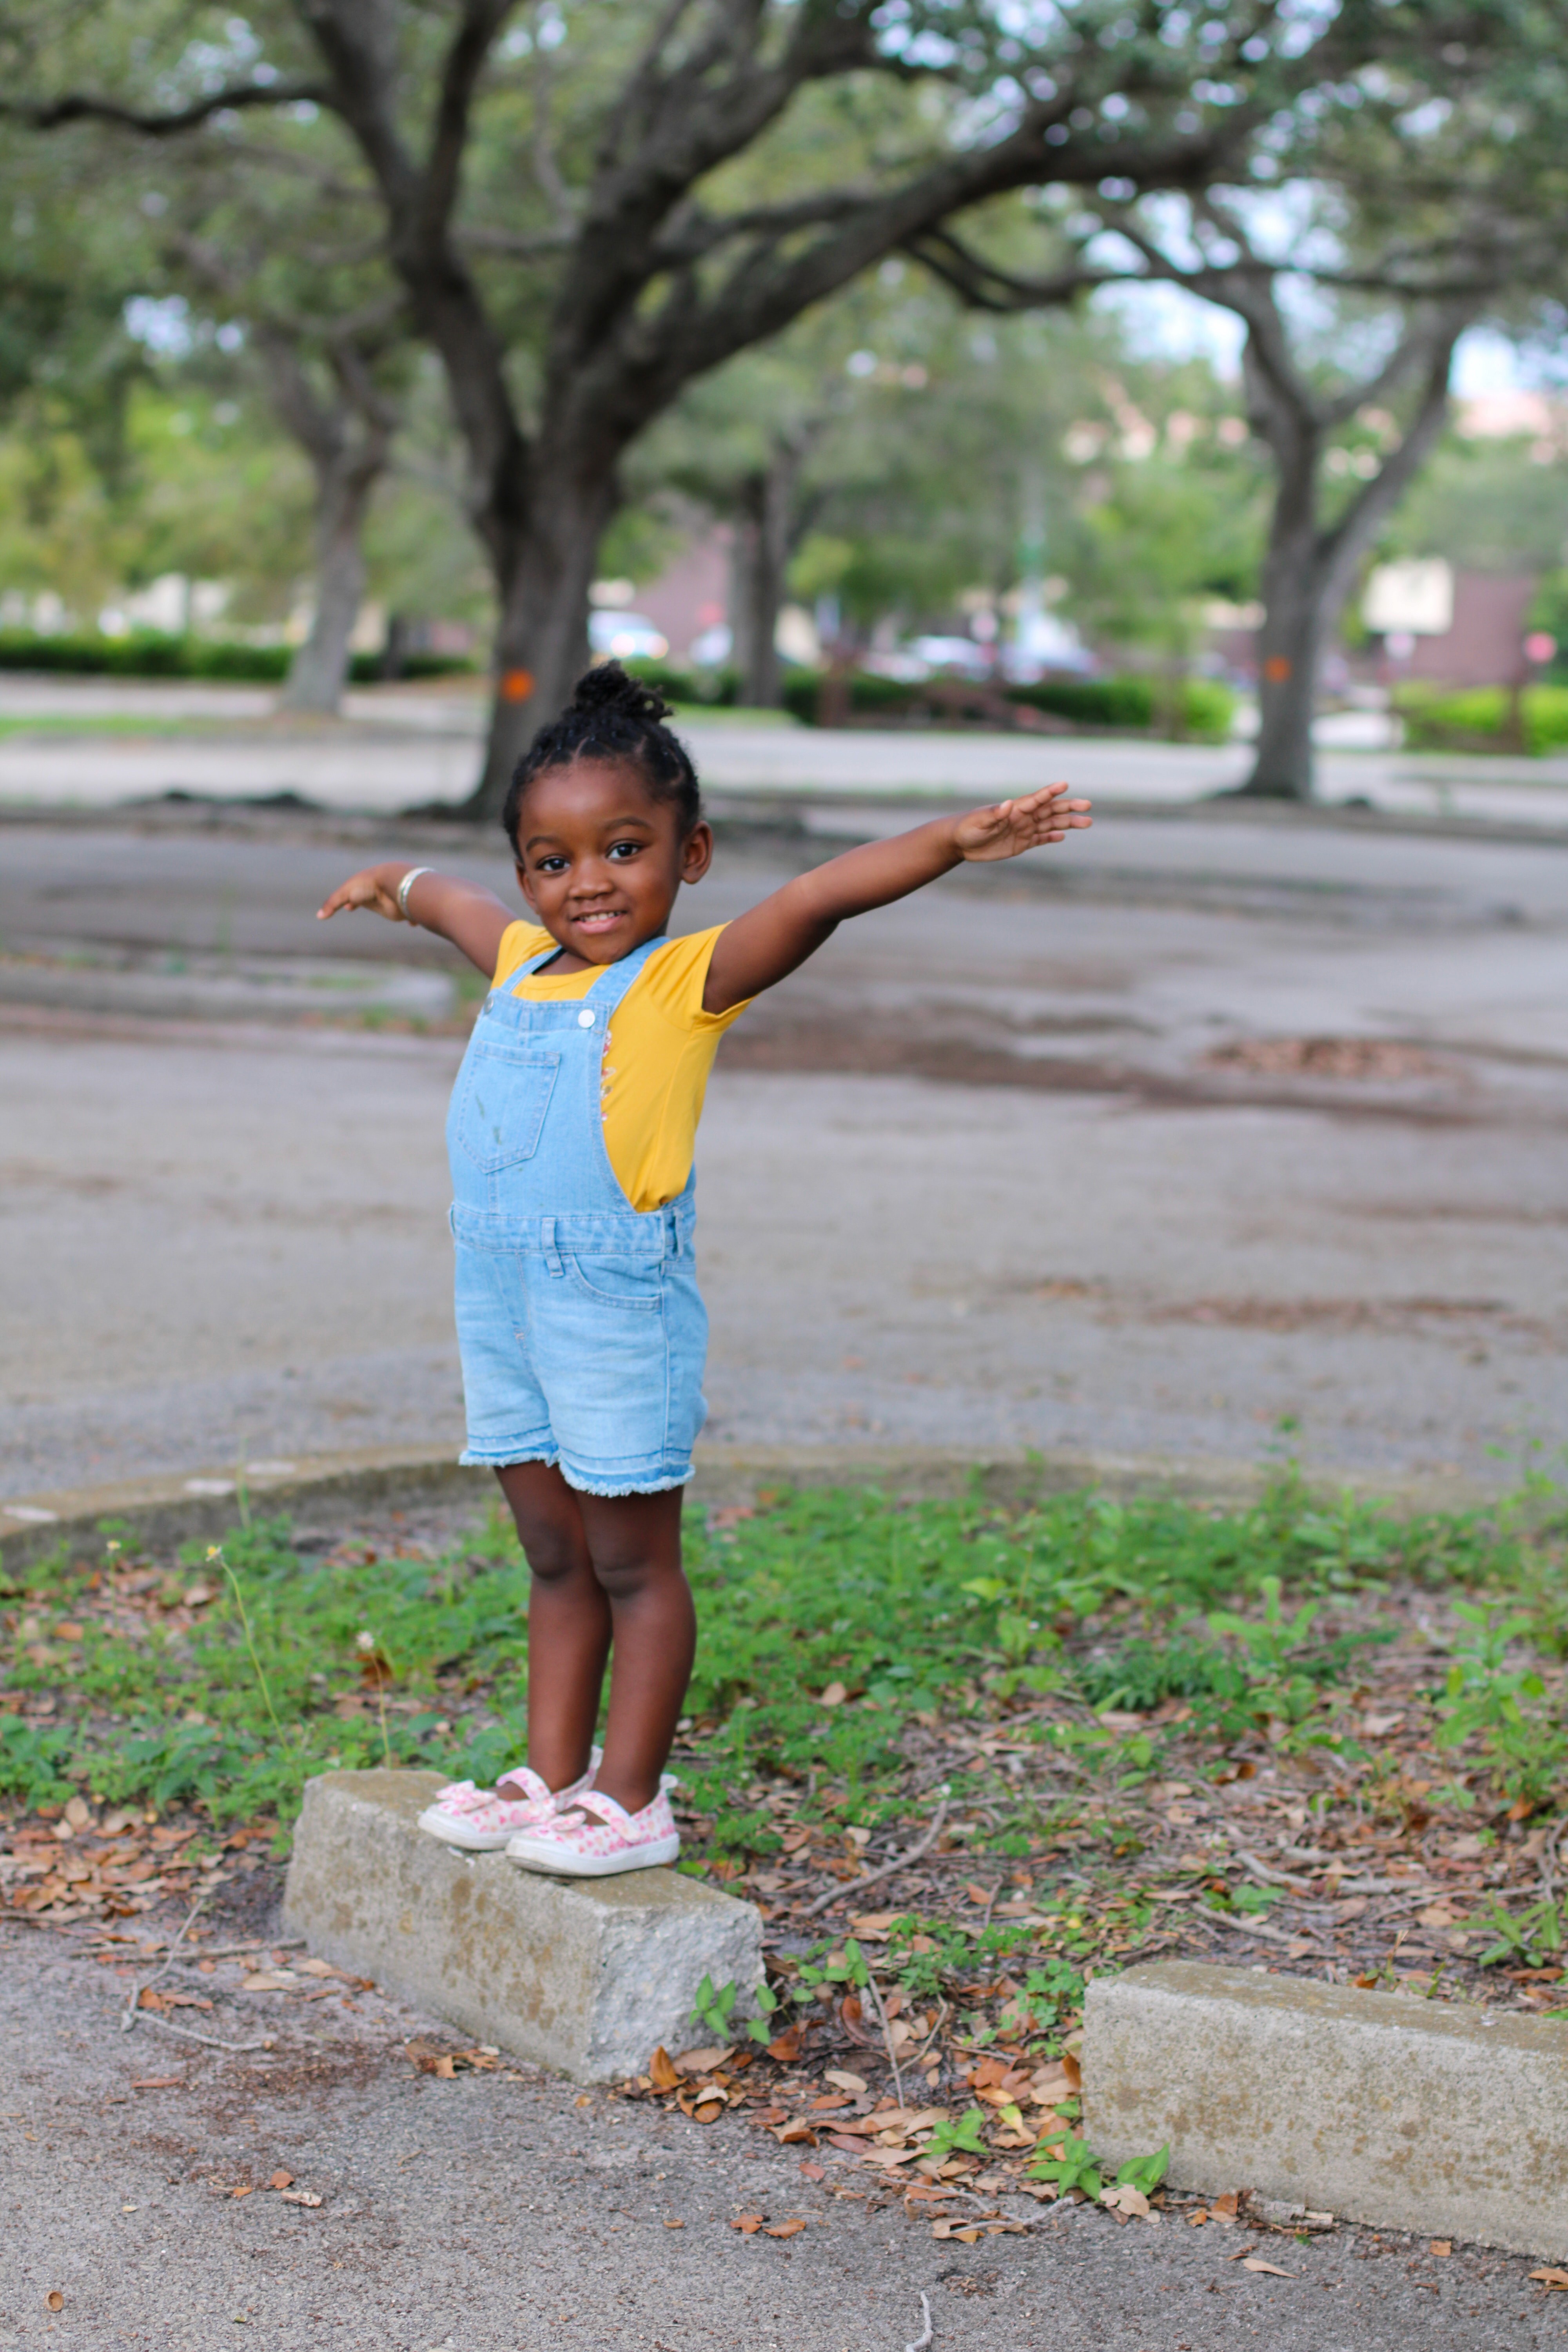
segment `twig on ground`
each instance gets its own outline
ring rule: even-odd
[[[174,1955],[207,1898],[205,1888],[197,1896],[180,1929],[167,1948],[163,1965],[143,1987],[132,1983],[121,2021],[121,2032],[130,2032],[136,2021],[143,1994],[153,1989],[169,1970],[174,1963]]]
[[[903,1853],[845,1885],[837,1885],[802,1909],[799,1915],[802,1918],[814,1918],[836,1903],[858,1895],[867,1887],[898,1873],[921,1858],[934,1844],[941,1832],[951,1801],[945,1796],[939,1804],[928,1829],[919,1841]]]
[[[900,2108],[903,2109],[905,2103],[900,2071],[891,2030],[891,2024],[873,1973],[868,1969],[868,1988],[879,2021],[889,2064],[892,2072],[895,2092]]]
[[[906,2345],[905,2352],[921,2352],[932,2342],[932,2326],[930,2305],[926,2294],[922,2291],[919,2295],[922,2315],[922,2330],[917,2337]]]
[[[234,2043],[175,2023],[154,2011],[141,2012],[143,2021],[151,2022],[174,2034],[221,2051],[235,2053],[267,2050],[273,2046],[273,2038],[237,2043]]]

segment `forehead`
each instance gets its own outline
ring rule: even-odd
[[[545,769],[529,782],[520,805],[518,840],[522,843],[542,831],[562,835],[595,833],[620,821],[630,820],[655,826],[677,821],[673,804],[655,796],[639,764],[628,759],[582,757],[566,765]]]

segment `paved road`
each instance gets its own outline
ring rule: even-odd
[[[348,696],[342,721],[306,722],[272,713],[272,697],[255,688],[0,677],[0,806],[107,808],[174,792],[237,800],[291,793],[325,807],[384,812],[466,798],[476,774],[484,707],[466,684],[370,690]],[[1105,800],[1182,805],[1241,783],[1251,761],[1249,746],[1154,744],[1134,740],[1011,737],[937,730],[823,730],[714,711],[684,720],[704,780],[711,791],[791,798],[959,794],[971,801],[1002,796],[1063,774]],[[1327,803],[1356,802],[1397,813],[1564,830],[1568,825],[1568,759],[1479,758],[1339,748],[1342,720],[1323,721],[1319,790]]]
[[[826,2152],[823,2182],[803,2179],[798,2157],[741,2122],[703,2126],[531,2075],[416,2075],[403,2051],[404,2038],[440,2027],[371,1995],[349,2016],[337,2001],[240,1995],[247,2017],[279,2037],[270,2054],[225,2058],[117,2021],[132,1978],[76,1953],[63,1937],[10,1929],[0,1970],[0,2112],[5,2258],[0,2268],[0,2346],[282,2352],[900,2352],[921,2335],[921,2293],[931,2311],[931,2352],[1037,2352],[1069,2345],[1107,2352],[1208,2352],[1259,2341],[1280,2352],[1544,2352],[1568,2345],[1568,2299],[1528,2283],[1529,2261],[1466,2248],[1436,2259],[1422,2241],[1342,2229],[1310,2243],[1186,2227],[1179,2215],[1121,2228],[1099,2208],[1072,2209],[1022,2234],[934,2244],[929,2224],[866,2200],[864,2168]],[[788,2242],[736,2233],[730,2222],[743,2210],[807,2224]],[[279,2169],[322,2201],[291,2208],[263,2186]],[[1253,2248],[1289,2276],[1248,2273],[1233,2258]],[[222,2038],[240,2038],[233,2005],[224,2005]]]
[[[1117,819],[1019,867],[968,874],[852,927],[732,1033],[712,1084],[700,1156],[704,1278],[713,1314],[710,1434],[721,1441],[1021,1444],[1255,1461],[1287,1418],[1305,1460],[1331,1470],[1508,1476],[1526,1447],[1558,1448],[1568,1423],[1563,1134],[1568,1117],[1568,848],[1210,813]],[[171,814],[143,826],[13,824],[0,834],[0,1388],[4,1495],[362,1444],[458,1438],[459,1389],[450,1332],[441,1113],[458,1056],[456,974],[431,942],[363,920],[321,929],[310,917],[328,881],[377,845],[451,858],[438,835],[255,816],[224,826]],[[732,830],[688,921],[733,913],[856,819],[823,803],[806,837]],[[465,841],[466,868],[510,887],[505,861]]]

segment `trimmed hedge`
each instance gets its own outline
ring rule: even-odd
[[[140,631],[114,638],[98,634],[37,635],[28,632],[0,632],[0,670],[154,677],[183,677],[277,683],[288,677],[293,648]],[[402,660],[399,674],[406,677],[436,677],[469,671],[474,665],[455,656],[414,654]],[[357,683],[371,683],[382,676],[380,656],[355,654],[351,661],[351,678]]]
[[[1519,748],[1511,740],[1512,696],[1509,688],[1494,687],[1449,691],[1416,682],[1402,686],[1394,691],[1394,705],[1404,724],[1407,749],[1503,751]],[[1519,709],[1525,752],[1538,757],[1568,744],[1568,687],[1539,684],[1523,689]]]
[[[1079,727],[1135,733],[1151,733],[1161,722],[1164,698],[1157,681],[1142,676],[1099,679],[1061,679],[1005,688],[1007,698],[1061,717]],[[1221,741],[1228,740],[1236,708],[1235,693],[1218,681],[1194,678],[1184,681],[1181,689],[1183,733],[1193,740]],[[851,710],[860,715],[895,714],[920,693],[919,686],[859,672],[848,680]],[[786,681],[784,699],[797,718],[812,724],[816,720],[820,678],[804,673]]]

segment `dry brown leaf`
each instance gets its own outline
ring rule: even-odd
[[[255,2184],[251,2183],[237,2186],[230,2192],[233,2199],[237,2200],[244,2198],[254,2192]]]
[[[1453,2250],[1452,2241],[1434,2240],[1429,2244],[1429,2252],[1433,2257],[1445,2258],[1451,2256]]]
[[[660,2044],[655,2051],[648,2063],[648,2074],[656,2089],[667,2092],[678,2088],[681,2077],[665,2048]]]
[[[1546,2266],[1535,2270],[1528,2274],[1530,2279],[1543,2285],[1550,2290],[1568,2290],[1568,2271],[1553,2266]]]
[[[795,2118],[777,2129],[774,2136],[781,2145],[806,2144],[814,2147],[818,2144],[816,2130],[803,2118]],[[860,2143],[849,2142],[850,2148],[857,2149]]]
[[[286,2170],[280,2168],[270,2176],[268,2186],[274,2190],[284,2190],[293,2186],[293,2176]]]
[[[799,2218],[792,2218],[782,2222],[764,2226],[763,2233],[773,2238],[785,2239],[799,2233],[807,2227],[806,2221]]]
[[[853,2095],[864,2095],[868,2087],[865,2080],[858,2075],[847,2070],[829,2068],[825,2070],[824,2078],[826,2082]]]
[[[58,2312],[63,2308],[64,2299],[62,2293],[58,2290],[50,2290],[45,2298],[47,2307],[53,2312]]]
[[[323,2198],[318,2193],[301,2189],[289,2189],[282,2193],[281,2201],[305,2208],[315,2209],[321,2205]]]
[[[826,2168],[810,2160],[803,2160],[798,2168],[802,2176],[810,2180],[818,2181],[826,2179]]]
[[[242,1981],[241,1989],[247,1990],[289,1990],[293,1981],[292,1974],[272,1969],[265,1969],[247,1975]]]
[[[795,2023],[767,2045],[768,2053],[778,2064],[788,2065],[796,2063],[802,2054],[805,2031],[800,2023]]]
[[[680,2219],[666,2219],[663,2225],[669,2230],[679,2230],[685,2228],[685,2221]]]
[[[151,2090],[182,2086],[183,2077],[160,2077],[156,2078],[143,2078],[133,2080],[130,2086],[133,2090]]]
[[[818,1703],[824,1706],[833,1708],[842,1705],[848,1696],[847,1687],[841,1682],[834,1680],[821,1693]]]
[[[414,2041],[405,2045],[405,2053],[417,2072],[446,2079],[453,2079],[456,2074],[452,2053],[441,2052],[422,2041]]]
[[[1250,2272],[1265,2273],[1292,2279],[1300,2278],[1302,2274],[1290,2273],[1259,2258],[1243,2256],[1240,2266]]]
[[[733,2055],[733,2045],[698,2048],[688,2051],[675,2057],[673,2063],[678,2074],[684,2076],[708,2074],[722,2065]]]
[[[731,2221],[731,2227],[743,2234],[754,2234],[763,2226],[763,2216],[757,2214],[742,2214]]]
[[[1121,2218],[1137,2217],[1146,2219],[1150,2216],[1151,2209],[1147,2197],[1130,2183],[1107,2187],[1101,2192],[1100,2201]]]

